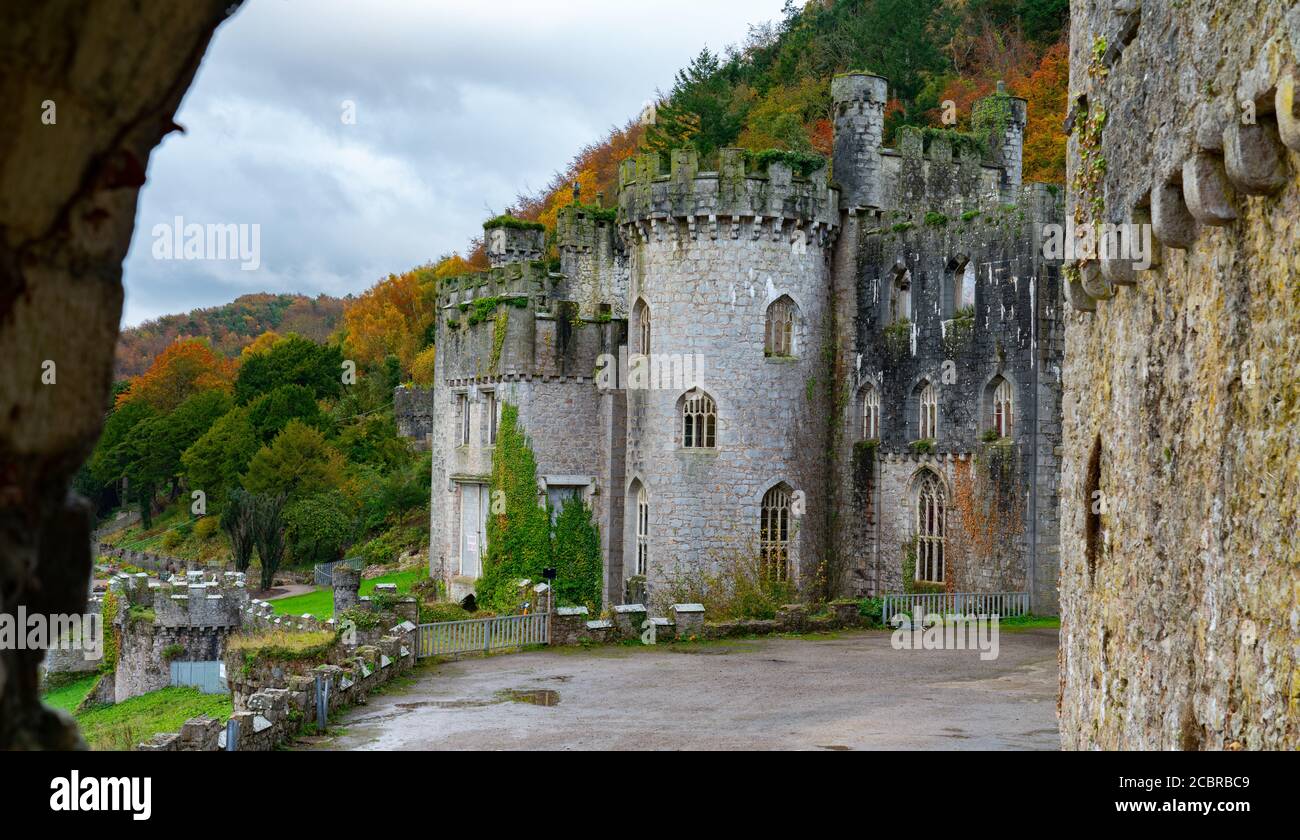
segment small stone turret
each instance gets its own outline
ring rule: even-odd
[[[1003,82],[998,81],[996,93],[977,102],[972,116],[973,128],[978,131],[989,130],[989,154],[991,162],[1002,169],[1001,188],[1002,202],[1013,203],[1019,194],[1022,181],[1022,158],[1025,126],[1027,121],[1027,99],[1008,95]]]
[[[485,248],[489,263],[493,268],[512,263],[534,261],[542,258],[545,248],[545,229],[541,224],[518,219],[508,216],[502,216],[484,223]]]
[[[883,139],[885,106],[887,101],[887,82],[883,77],[862,73],[836,75],[832,82],[831,90],[834,112],[834,136],[833,169],[834,177],[841,190],[841,207],[882,207],[880,149]]]

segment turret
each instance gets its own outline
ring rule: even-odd
[[[526,262],[541,259],[545,249],[545,229],[542,224],[515,218],[509,215],[504,215],[484,223],[485,247],[490,266],[497,267],[512,263]]]
[[[841,188],[840,207],[882,207],[880,147],[883,139],[885,106],[887,99],[887,81],[881,77],[864,73],[849,73],[836,76],[832,81],[831,90],[834,112],[833,178]]]
[[[1027,119],[1027,99],[1007,95],[1004,82],[998,81],[996,93],[977,102],[972,115],[972,128],[976,131],[989,131],[989,150],[991,162],[1003,169],[1000,188],[1003,203],[1013,203],[1019,194],[1022,181],[1022,157],[1024,132]]]

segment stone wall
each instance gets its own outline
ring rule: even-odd
[[[399,386],[393,393],[394,413],[398,434],[410,440],[415,448],[422,451],[428,449],[433,422],[433,390],[411,386]]]
[[[227,573],[219,578],[196,571],[175,583],[150,579],[144,572],[133,575],[121,573],[112,579],[109,587],[121,598],[114,624],[119,638],[118,660],[112,679],[112,702],[118,702],[168,686],[170,682],[170,662],[174,660],[199,662],[221,660],[228,637],[242,627],[249,600],[242,573]]]
[[[375,644],[349,648],[340,641],[327,653],[324,664],[318,659],[291,660],[279,659],[257,659],[250,663],[234,651],[226,659],[226,670],[234,711],[231,717],[238,725],[237,751],[270,751],[293,739],[317,718],[315,683],[318,678],[330,681],[327,703],[328,712],[363,703],[375,690],[414,666],[414,625],[395,626]],[[227,749],[226,722],[205,716],[187,721],[178,733],[160,733],[136,748],[143,751],[211,751]]]
[[[431,442],[433,456],[429,560],[431,576],[448,581],[460,599],[473,587],[472,579],[461,579],[461,516],[466,484],[487,485],[491,472],[490,407],[498,423],[503,403],[517,406],[520,426],[530,440],[538,467],[539,501],[555,486],[578,488],[600,530],[606,569],[617,569],[621,553],[622,521],[624,396],[620,389],[599,389],[596,379],[602,356],[616,357],[625,340],[626,324],[605,313],[583,318],[576,303],[553,297],[565,293],[565,277],[547,273],[540,263],[509,264],[484,273],[459,278],[447,285],[439,324]],[[476,319],[473,301],[486,298],[514,300],[523,304],[501,303],[483,320]],[[462,395],[470,413],[469,442],[463,444],[460,409]],[[615,600],[621,580],[607,582],[606,597]]]
[[[1069,170],[1073,179],[1104,158],[1106,174],[1092,187],[1071,196],[1071,210],[1086,220],[1153,222],[1161,264],[1140,272],[1115,263],[1084,263],[1068,287],[1074,307],[1066,331],[1062,496],[1060,729],[1065,747],[1170,749],[1295,748],[1300,745],[1300,676],[1295,645],[1300,618],[1300,547],[1296,543],[1300,439],[1300,227],[1300,125],[1294,65],[1300,58],[1300,6],[1269,0],[1147,0],[1137,3],[1072,3]],[[1104,111],[1100,133],[1088,129]]]
[[[112,382],[113,350],[121,317],[123,260],[130,244],[139,189],[144,183],[152,149],[177,126],[172,120],[217,26],[240,4],[226,0],[197,0],[172,9],[124,0],[107,0],[90,9],[75,0],[56,0],[38,4],[7,4],[0,29],[0,100],[16,104],[0,155],[0,341],[0,417],[0,464],[0,613],[74,614],[84,611],[92,565],[93,510],[70,490],[70,481],[100,433]],[[65,715],[41,706],[38,673],[41,651],[0,651],[0,749],[80,746],[75,724]],[[43,119],[46,101],[57,109],[54,123]],[[42,381],[52,361],[57,382]]]
[[[950,217],[930,211],[866,211],[855,215],[856,256],[851,301],[857,302],[843,426],[850,431],[840,457],[851,459],[850,442],[863,439],[864,395],[874,390],[880,401],[879,444],[866,497],[845,517],[851,527],[869,514],[880,526],[858,530],[850,585],[858,594],[898,591],[902,545],[915,531],[915,479],[925,465],[915,462],[912,443],[919,439],[919,390],[928,383],[937,391],[938,413],[934,453],[949,505],[947,531],[955,542],[966,538],[955,506],[959,490],[949,464],[966,463],[971,469],[985,469],[1000,445],[1014,462],[1000,491],[1013,498],[1019,512],[998,537],[1004,549],[965,558],[964,575],[954,583],[963,590],[1002,591],[1030,589],[1033,612],[1046,615],[1057,612],[1058,482],[1063,338],[1061,324],[1062,298],[1059,265],[1042,258],[1042,225],[1064,222],[1058,191],[1035,183],[1020,190],[1017,203]],[[994,428],[993,392],[999,380],[1008,382],[1014,395],[1011,439],[993,445],[982,439]],[[890,294],[906,282],[911,318],[905,329],[891,328]],[[974,316],[958,319],[958,292],[963,282],[970,283]],[[842,471],[842,500],[852,499],[860,478]]]

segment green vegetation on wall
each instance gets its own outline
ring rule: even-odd
[[[490,487],[492,499],[486,526],[488,549],[484,562],[484,569],[476,587],[477,602],[497,612],[510,613],[517,608],[517,581],[525,578],[540,582],[542,570],[551,564],[552,551],[549,516],[546,508],[539,504],[535,458],[529,442],[519,425],[517,406],[503,401],[496,448],[493,454]]]

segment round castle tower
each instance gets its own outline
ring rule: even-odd
[[[798,178],[783,160],[772,161],[764,171],[747,171],[744,150],[724,149],[718,172],[699,172],[694,152],[674,152],[669,175],[661,174],[657,154],[626,161],[620,173],[619,221],[629,254],[629,363],[625,380],[628,416],[623,581],[644,577],[650,599],[678,574],[737,561],[770,563],[770,572],[797,584],[813,577],[824,539],[824,482],[821,476],[827,430],[826,391],[833,374],[822,354],[829,293],[829,250],[839,225],[838,192],[828,186],[826,166]]]

